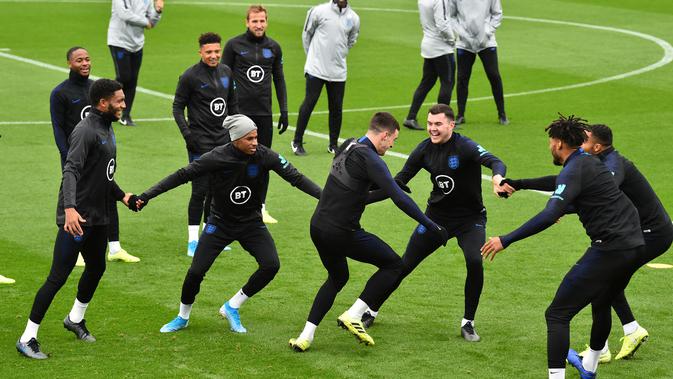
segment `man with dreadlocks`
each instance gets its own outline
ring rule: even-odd
[[[570,209],[576,211],[591,241],[591,245],[563,279],[550,306],[546,309],[548,367],[549,379],[565,378],[565,357],[579,371],[581,379],[595,378],[600,353],[610,332],[611,324],[611,305],[614,299],[626,286],[637,265],[638,256],[644,244],[636,208],[616,184],[610,171],[601,161],[584,152],[580,147],[587,140],[585,120],[571,116],[567,118],[562,116],[544,129],[549,134],[549,145],[554,165],[564,166],[556,180],[556,188],[544,209],[520,227],[509,234],[490,238],[482,248],[482,256],[490,259],[513,243],[538,233],[551,226]],[[586,355],[583,359],[573,350],[569,348],[569,327],[571,319],[588,304],[592,305],[593,320],[590,344],[591,349],[598,353]]]

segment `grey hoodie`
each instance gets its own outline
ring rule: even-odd
[[[459,37],[455,47],[475,53],[490,47],[496,47],[495,32],[500,25],[503,17],[501,2],[500,0],[449,0],[449,12],[453,27]]]
[[[418,5],[421,25],[423,30],[423,38],[421,44],[421,56],[427,59],[431,59],[454,52],[455,38],[450,22],[449,13],[448,0],[418,0]]]
[[[154,27],[161,19],[161,14],[155,11],[153,0],[112,0],[112,11],[108,29],[107,42],[108,45],[122,48],[131,52],[136,52],[142,49],[144,45],[144,30],[148,23],[148,19]]]
[[[324,80],[340,82],[346,81],[347,75],[347,69],[346,58],[350,49],[356,42],[359,33],[360,25],[359,16],[348,6],[342,10],[331,1],[311,8],[308,12],[302,36],[303,47],[307,56],[304,72]]]

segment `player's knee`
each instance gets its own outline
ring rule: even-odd
[[[275,261],[267,263],[260,265],[260,270],[266,275],[271,277],[272,279],[277,274],[280,268],[280,262],[278,261]]]
[[[479,256],[474,256],[466,257],[466,267],[468,271],[482,271],[483,269],[483,260],[480,254]]]
[[[185,281],[200,283],[203,279],[206,273],[201,270],[190,268],[187,273]]]
[[[562,324],[571,322],[569,315],[565,314],[558,309],[552,304],[546,309],[545,314],[545,319],[548,326]]]
[[[332,283],[333,287],[338,291],[339,291],[345,286],[349,279],[349,274],[347,273],[344,275],[340,275],[336,276],[330,275],[328,279],[329,282]]]

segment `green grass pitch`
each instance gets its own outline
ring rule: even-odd
[[[269,210],[281,223],[269,227],[281,256],[281,270],[274,281],[240,310],[248,335],[234,335],[216,311],[242,285],[255,267],[254,260],[238,246],[220,256],[204,281],[186,331],[162,336],[158,329],[177,313],[181,284],[190,261],[186,254],[186,208],[190,186],[183,186],[156,199],[140,215],[120,210],[122,247],[143,259],[139,264],[110,264],[86,316],[98,343],[84,345],[63,329],[61,321],[72,305],[80,270],[76,268],[44,319],[39,337],[51,360],[36,363],[18,356],[13,346],[24,327],[35,293],[48,274],[56,231],[54,217],[59,181],[59,162],[49,121],[49,92],[66,77],[64,73],[13,58],[19,57],[65,68],[65,50],[75,44],[89,48],[94,76],[114,77],[106,36],[110,7],[109,1],[0,1],[0,274],[17,279],[17,284],[0,287],[0,377],[304,377],[327,378],[397,377],[454,378],[539,378],[546,375],[546,329],[543,313],[564,274],[589,244],[576,217],[567,217],[545,232],[514,245],[492,262],[485,263],[485,285],[475,324],[484,341],[469,345],[458,336],[463,307],[464,259],[454,240],[426,260],[388,301],[371,333],[378,345],[366,349],[336,326],[336,318],[358,295],[374,267],[351,262],[351,278],[317,332],[313,346],[307,354],[296,354],[287,347],[287,340],[300,332],[315,294],[326,275],[308,235],[308,222],[316,202],[273,175],[268,200]],[[464,132],[505,161],[511,178],[555,173],[543,128],[561,111],[613,126],[617,149],[636,163],[651,182],[666,207],[673,212],[672,170],[673,64],[665,64],[673,53],[673,8],[668,0],[503,0],[505,18],[497,34],[510,126],[499,127],[488,83],[479,63],[475,63]],[[361,135],[374,110],[388,109],[402,120],[421,74],[420,29],[414,0],[351,0],[362,21],[361,34],[350,54],[342,137]],[[205,0],[196,2],[169,0],[159,27],[148,32],[139,86],[172,96],[179,74],[198,61],[198,34],[216,30],[226,39],[244,31],[245,2]],[[139,192],[187,163],[184,144],[172,117],[169,98],[139,92],[134,109],[135,118],[161,121],[139,121],[137,128],[116,127],[119,167],[116,179],[125,190]],[[618,361],[599,367],[602,378],[672,378],[671,270],[642,269],[635,277],[627,293],[638,321],[650,331],[651,339],[631,361]],[[301,31],[307,8],[319,0],[278,0],[269,5],[269,34],[283,46],[290,112],[296,112],[304,95]],[[488,235],[507,233],[543,208],[547,198],[537,193],[521,193],[506,201],[493,197],[486,182],[483,191],[488,212]],[[401,255],[414,224],[389,201],[368,207],[362,225],[387,241]],[[324,184],[330,161],[325,138],[306,137],[308,158],[294,158],[289,148],[291,132],[275,137],[274,148],[319,184]],[[588,340],[591,314],[585,310],[573,320],[571,346],[580,350]],[[403,130],[394,151],[407,155],[426,133]],[[326,99],[324,93],[308,128],[319,133],[327,133]],[[423,205],[431,185],[423,172],[411,184],[414,200]],[[622,331],[615,316],[610,348],[618,349]],[[394,174],[404,160],[390,155],[386,160]],[[670,252],[657,261],[673,263]],[[425,101],[436,99],[436,88]]]

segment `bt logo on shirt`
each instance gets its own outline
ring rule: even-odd
[[[108,181],[112,181],[113,179],[116,167],[116,163],[114,158],[111,158],[107,165],[106,172],[106,174]]]
[[[80,113],[81,120],[84,120],[88,115],[91,109],[91,105],[88,105],[82,109]]]
[[[252,194],[250,188],[246,186],[236,186],[230,193],[230,199],[234,204],[239,205],[245,204],[246,202],[250,200]]]
[[[248,69],[246,73],[248,80],[254,83],[258,83],[262,81],[263,80],[265,75],[264,71],[261,67],[257,65],[254,65],[249,68]]]
[[[442,192],[443,194],[448,195],[454,190],[455,184],[454,180],[449,176],[447,175],[437,175],[435,178],[437,185]]]
[[[220,97],[213,99],[210,104],[210,109],[212,114],[217,117],[220,117],[224,115],[226,111],[226,103],[224,99]]]

